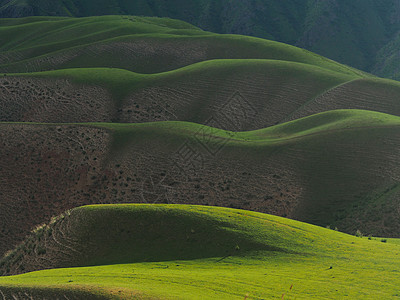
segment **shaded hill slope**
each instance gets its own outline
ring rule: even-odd
[[[1,124],[1,199],[0,237],[1,253],[11,249],[35,226],[72,207],[95,203],[167,203],[211,205],[242,208],[284,216],[324,226],[337,226],[340,230],[353,233],[358,229],[363,233],[378,236],[399,236],[398,209],[399,156],[397,151],[399,140],[399,118],[377,113],[351,110],[329,112],[258,131],[233,133],[191,123],[163,122],[139,124],[94,124],[90,125],[68,124],[25,124],[5,123]]]
[[[58,218],[53,219],[52,223],[37,229],[13,252],[1,260],[3,271],[5,262],[12,272],[21,272],[23,267],[30,269],[64,265],[84,265],[96,262],[101,265],[85,268],[56,269],[0,278],[0,290],[3,297],[60,297],[94,299],[240,299],[271,299],[275,298],[324,299],[349,297],[366,299],[393,298],[398,296],[399,245],[361,238],[291,220],[253,212],[213,207],[176,205],[98,205],[77,208]],[[100,264],[123,261],[132,262],[128,264],[104,265]]]
[[[184,20],[202,28],[213,32],[241,34],[271,39],[302,47],[330,58],[363,70],[392,78],[398,78],[398,66],[391,68],[392,62],[397,63],[393,58],[396,54],[394,47],[397,43],[400,28],[399,13],[400,6],[396,0],[391,0],[380,2],[369,0],[357,0],[349,1],[339,0],[322,2],[317,0],[307,1],[291,0],[287,1],[269,0],[256,1],[248,0],[233,0],[228,3],[223,1],[182,1],[112,0],[96,2],[85,0],[59,0],[55,1],[43,0],[16,0],[12,1],[4,0],[0,3],[0,17],[16,17],[36,15],[88,16],[92,15],[121,14],[169,17]]]

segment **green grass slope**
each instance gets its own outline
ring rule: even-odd
[[[398,72],[390,66],[392,61],[395,65],[395,48],[400,28],[400,23],[397,17],[399,13],[399,7],[396,0],[379,1],[363,0],[324,2],[314,0],[308,1],[287,0],[283,2],[278,0],[267,0],[253,1],[233,0],[228,4],[222,0],[183,1],[139,0],[132,1],[122,0],[93,1],[85,0],[15,0],[0,4],[0,17],[17,17],[34,15],[73,16],[88,16],[120,14],[168,17],[187,21],[206,30],[215,32],[240,34],[260,37],[300,46],[335,60],[369,72],[373,71],[377,74],[394,78]]]
[[[400,122],[399,117],[374,112],[351,110],[339,110],[315,115],[265,129],[247,132],[232,132],[185,122],[162,122],[135,124],[52,124],[2,123],[0,134],[2,143],[0,171],[1,179],[0,253],[4,253],[18,244],[33,227],[70,208],[86,204],[145,203],[168,203],[209,205],[241,208],[288,217],[323,226],[329,225],[353,234],[358,230],[367,235],[398,237],[399,227],[399,169],[400,155],[398,155]]]
[[[235,131],[258,129],[333,109],[364,109],[399,115],[399,86],[396,82],[377,78],[298,48],[272,41],[242,36],[215,34],[203,31],[187,23],[170,19],[123,16],[103,16],[82,18],[35,17],[17,19],[4,19],[0,21],[1,60],[4,74],[0,78],[0,121],[57,122],[135,122],[170,121],[189,121]],[[248,114],[238,118],[242,125],[229,124],[218,114],[222,107],[227,108],[230,114],[240,106],[247,106]],[[212,119],[217,121],[211,124],[207,123]]]
[[[380,79],[295,47],[271,41],[243,36],[221,35],[203,31],[187,23],[170,19],[124,16],[102,16],[81,18],[36,17],[0,20],[1,62],[0,71],[5,72],[0,78],[0,121],[57,122],[69,123],[80,122],[124,122],[189,121],[235,131],[258,129],[333,109],[364,109],[399,115],[400,111],[398,102],[399,86],[396,82]],[[244,106],[249,112],[237,117],[242,125],[230,124],[218,114],[222,107],[231,113]]]
[[[271,59],[285,60],[305,63],[348,74],[360,74],[361,72],[299,48],[276,42],[251,37],[232,35],[220,35],[202,31],[195,27],[184,22],[169,19],[123,16],[103,16],[99,17],[75,18],[45,18],[3,19],[0,23],[0,72],[28,72],[77,67],[109,67],[122,68],[141,73],[155,73],[171,70],[201,61],[212,59],[235,58]]]
[[[248,228],[253,228],[262,223],[255,218],[249,222],[240,222],[243,218],[240,212],[235,213],[227,209],[187,207],[178,205],[122,205],[94,205],[71,210],[53,219],[51,224],[35,229],[20,246],[18,250],[8,254],[0,264],[4,273],[17,273],[57,267],[88,266],[118,264],[138,262],[147,262],[200,259],[214,257],[241,256],[250,251],[262,251],[305,254],[307,246],[302,245],[300,241],[296,243],[294,238],[289,239],[278,226],[274,232],[263,234],[260,230],[252,232]]]
[[[33,246],[31,253],[15,252],[21,254],[19,261],[20,266],[29,261],[46,261],[55,251],[49,245],[57,245],[54,238],[60,238],[63,243],[81,247],[82,253],[70,251],[71,257],[84,263],[85,257],[102,264],[103,257],[113,258],[115,262],[124,261],[129,263],[87,267],[56,269],[0,278],[0,290],[3,297],[13,297],[23,294],[33,297],[40,295],[59,297],[75,293],[77,299],[82,292],[90,299],[145,299],[293,299],[336,299],[340,298],[389,299],[398,297],[399,245],[356,237],[295,221],[253,212],[213,207],[177,205],[116,205],[98,206],[75,208],[68,215],[37,231],[28,238],[25,247]],[[36,245],[48,245],[46,253],[36,254]]]

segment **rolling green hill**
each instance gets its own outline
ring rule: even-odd
[[[385,299],[398,297],[398,261],[400,222],[400,139],[400,83],[382,79],[293,46],[253,37],[206,32],[183,21],[162,18],[111,15],[79,18],[43,16],[0,20],[0,275],[30,274],[0,278],[1,298],[132,299],[291,299],[340,298]],[[347,49],[339,54],[371,69],[370,62],[380,46],[390,39],[381,16],[387,16],[388,4],[356,1],[351,4],[308,1],[306,6],[294,0],[272,6],[278,10],[302,9],[285,23],[292,39],[300,32],[298,20],[307,17],[301,29],[308,32],[299,41],[329,52],[344,46],[335,39],[346,41]],[[172,14],[172,7],[179,5],[186,17],[207,22],[207,13],[199,19],[189,11],[222,13],[229,5],[219,1],[176,2],[146,1],[29,1],[0,1],[0,14],[89,15],[109,11],[115,14],[145,8],[148,15]],[[381,51],[380,71],[396,70],[396,64],[387,61],[384,51],[390,51],[395,62],[395,46],[391,45]],[[232,11],[239,9],[245,15],[254,8],[251,1],[231,2],[229,6]],[[326,20],[337,22],[345,18],[333,39]],[[348,16],[357,3],[361,13],[350,22]],[[370,236],[362,240],[336,231]],[[361,33],[359,24],[365,22],[365,14],[370,22]],[[263,15],[263,1],[258,1],[257,11]],[[276,30],[284,20],[275,18]]]
[[[79,67],[111,67],[125,69],[141,73],[154,73],[172,70],[198,62],[214,59],[272,59],[299,62],[317,66],[338,72],[349,74],[362,74],[362,72],[340,64],[305,50],[284,44],[257,38],[233,35],[221,35],[203,31],[185,22],[162,18],[151,18],[124,16],[103,16],[84,18],[51,18],[47,17],[14,19],[0,19],[0,72],[27,72]]]
[[[1,261],[2,266],[9,261],[13,267],[44,267],[56,266],[62,257],[76,268],[56,269],[0,278],[0,290],[3,297],[67,297],[71,299],[186,299],[294,299],[336,299],[340,298],[385,299],[398,297],[399,246],[395,243],[358,238],[331,230],[273,216],[247,211],[213,207],[174,205],[97,205],[77,208],[32,233],[20,247]],[[75,267],[83,265],[96,265],[91,267]]]
[[[130,123],[162,121],[189,121],[234,131],[255,130],[318,113],[338,109],[361,109],[381,112],[400,116],[400,84],[395,81],[358,75],[343,74],[308,64],[277,60],[221,59],[202,62],[168,72],[153,74],[141,74],[119,69],[101,68],[82,68],[33,73],[10,74],[0,77],[0,121],[15,122],[52,122],[56,123],[91,122],[115,122]]]
[[[6,72],[0,78],[0,121],[15,121],[68,123],[85,122],[122,122],[189,121],[235,131],[251,130],[263,128],[297,118],[332,109],[366,109],[399,115],[398,101],[399,89],[397,82],[380,79],[301,49],[272,41],[242,36],[220,35],[202,31],[186,23],[169,19],[119,16],[104,16],[85,18],[69,18],[37,17],[0,20],[1,60],[0,70]],[[230,124],[220,113],[222,106],[229,113],[244,105],[249,115],[238,116],[240,124]]]
[[[383,1],[363,0],[355,0],[351,1],[339,0],[335,1],[299,0],[280,1],[276,0],[234,0],[227,3],[220,0],[185,1],[137,0],[133,1],[121,0],[105,0],[101,1],[81,0],[2,0],[0,4],[0,17],[16,17],[37,15],[48,16],[87,16],[119,14],[168,17],[184,20],[202,28],[213,32],[241,34],[266,38],[302,47],[338,61],[369,72],[374,72],[378,75],[398,79],[398,66],[394,67],[397,41],[400,28],[398,1],[392,0]]]
[[[400,225],[398,216],[399,170],[399,117],[366,111],[340,110],[316,115],[265,129],[247,132],[230,132],[186,122],[163,122],[136,124],[52,124],[2,123],[0,134],[2,145],[0,152],[2,159],[0,166],[1,183],[0,252],[4,253],[19,243],[33,227],[70,208],[86,204],[107,203],[166,203],[212,205],[248,209],[288,217],[323,226],[329,225],[353,234],[358,230],[367,235],[397,237]]]
[[[169,72],[154,74],[140,74],[118,69],[95,68],[89,69],[71,69],[36,73],[8,75],[0,78],[0,121],[54,122],[120,122],[187,121],[205,124],[212,118],[216,121],[215,127],[236,131],[260,129],[281,122],[315,98],[336,87],[362,77],[332,72],[322,68],[310,65],[276,60],[213,60],[199,63]],[[397,113],[395,97],[400,94],[397,83],[378,80],[383,89],[393,89],[393,95],[386,101],[393,104],[391,109],[387,108],[382,111]],[[241,124],[230,124],[221,113],[233,113],[239,106],[242,116],[236,116]],[[370,109],[374,108],[380,103],[372,103]]]
[[[69,18],[37,17],[0,20],[1,60],[0,70],[7,72],[0,76],[0,121],[15,121],[67,123],[86,122],[126,122],[189,121],[235,131],[254,130],[334,109],[362,109],[400,115],[399,98],[400,92],[398,82],[380,79],[298,48],[271,41],[243,36],[221,35],[205,32],[186,23],[169,19],[119,16],[104,16],[85,18]],[[245,111],[234,124],[221,115],[221,106],[230,114],[239,107]]]

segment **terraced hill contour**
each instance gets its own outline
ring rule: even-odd
[[[117,69],[72,69],[38,73],[11,75],[0,77],[0,120],[5,121],[52,122],[62,123],[85,122],[122,122],[187,121],[205,124],[211,119],[219,119],[216,127],[234,131],[259,129],[298,118],[334,109],[362,109],[400,115],[400,84],[394,81],[376,78],[366,78],[331,72],[321,68],[297,63],[271,60],[214,60],[200,63],[170,72],[149,75],[139,74]],[[241,124],[240,128],[228,123],[220,115],[221,109],[232,112],[234,108],[239,108],[245,112],[238,117]]]

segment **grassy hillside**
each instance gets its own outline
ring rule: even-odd
[[[59,0],[55,1],[43,0],[13,0],[0,2],[0,17],[16,17],[36,15],[53,16],[87,16],[121,14],[167,17],[184,20],[202,28],[213,32],[241,34],[266,38],[303,47],[309,50],[338,61],[366,71],[373,71],[380,75],[398,79],[398,72],[390,68],[391,57],[387,60],[379,53],[395,45],[400,28],[398,16],[400,8],[396,0],[390,0],[377,2],[372,0],[336,1],[304,1],[291,0],[283,2],[278,0],[268,1],[233,0],[228,3],[220,0],[183,1],[139,0],[132,1],[122,0],[107,0],[93,2],[88,0]],[[387,67],[381,68],[383,62]],[[390,56],[395,55],[393,51]]]
[[[399,115],[398,100],[399,86],[396,82],[379,79],[301,49],[275,42],[242,36],[222,35],[205,32],[184,22],[169,19],[122,16],[102,16],[104,17],[77,18],[36,17],[0,20],[1,59],[3,63],[0,68],[5,73],[0,78],[0,121],[58,122],[146,122],[176,120],[207,124],[212,118],[214,127],[237,131],[258,129],[332,109],[364,109]],[[227,122],[219,113],[222,107],[233,110],[239,106],[246,106],[250,114],[235,117],[240,118],[241,126]]]
[[[200,63],[172,71],[158,74],[139,74],[124,70],[100,68],[92,69],[71,69],[36,73],[8,75],[0,78],[0,121],[52,122],[144,122],[173,120],[194,122],[205,124],[212,118],[219,122],[216,127],[237,131],[263,128],[280,122],[306,103],[339,85],[349,82],[360,77],[328,71],[322,68],[304,64],[274,60],[214,60]],[[230,124],[221,114],[221,106],[228,114],[241,107],[243,116],[237,116],[242,124],[238,127],[234,124]],[[390,87],[395,84],[382,81],[382,87]],[[393,97],[398,93],[395,87]]]
[[[6,259],[15,259],[14,254],[20,254],[19,266],[29,265],[29,262],[44,262],[49,258],[70,254],[70,259],[77,259],[83,264],[96,262],[98,266],[49,270],[8,277],[0,277],[0,290],[3,296],[9,297],[21,295],[61,297],[75,293],[77,299],[83,292],[88,299],[118,298],[127,299],[272,299],[276,298],[293,299],[320,299],[357,298],[369,299],[398,297],[398,257],[399,245],[356,237],[295,221],[258,213],[214,207],[171,205],[113,205],[109,206],[88,206],[75,209],[64,217],[32,233],[18,251],[11,254]],[[78,252],[63,247],[64,253],[56,252],[59,247],[55,241],[72,245]],[[116,262],[125,262],[125,264],[103,265],[103,258],[111,257]],[[45,246],[46,251],[37,252],[37,246]],[[30,247],[31,253],[20,251],[24,247]]]
[[[397,237],[400,225],[398,221],[399,165],[398,145],[399,117],[364,111],[340,110],[321,114],[260,130],[236,133],[185,122],[163,122],[136,124],[33,124],[1,123],[1,183],[0,253],[4,253],[21,241],[31,228],[70,208],[87,204],[104,203],[165,203],[210,205],[241,208],[284,216],[323,226],[329,225],[353,234],[358,230],[367,235]]]
[[[343,298],[384,299],[398,297],[398,239],[400,227],[400,157],[398,153],[400,125],[400,83],[391,80],[381,79],[293,46],[251,37],[210,33],[184,22],[169,19],[112,15],[80,18],[43,16],[15,19],[0,18],[0,226],[0,276],[50,269],[14,277],[0,277],[0,294],[3,298],[132,299],[186,299]],[[106,4],[116,14],[139,7],[137,2],[119,0],[83,4],[75,0],[34,3],[16,0],[0,3],[0,14],[11,13],[70,15],[100,13]],[[306,30],[317,24],[329,41],[331,34],[319,17],[336,22],[336,5],[309,2],[290,23],[303,14],[307,15]],[[364,65],[376,50],[351,38],[354,34],[365,38],[353,24],[351,33],[345,29],[350,23],[345,21],[336,36],[349,38],[348,51]],[[379,15],[385,15],[386,6],[364,1],[358,7],[369,17],[376,32],[370,33],[371,41],[382,43],[386,38],[372,7],[379,8]],[[219,10],[228,5],[215,0],[212,6],[206,0],[181,4],[188,10]],[[168,12],[169,3],[152,1],[146,9],[153,15],[158,9]],[[251,8],[250,2],[233,2],[229,5],[244,12]],[[299,2],[289,2],[273,7],[293,10]],[[326,44],[324,40],[319,46],[330,51],[341,44]],[[286,217],[321,226],[317,227],[271,215]],[[307,36],[302,42],[321,40],[317,35]],[[366,49],[364,58],[356,53],[360,44]],[[371,236],[362,239],[338,232]]]
[[[119,69],[101,68],[82,68],[33,73],[9,74],[0,78],[0,121],[49,122],[61,123],[84,122],[115,122],[130,123],[162,121],[189,121],[234,131],[253,130],[262,128],[318,113],[338,109],[359,109],[376,111],[400,116],[400,84],[396,81],[335,72],[307,64],[276,60],[225,59],[202,62],[168,72],[153,74],[141,74]],[[231,118],[237,119],[232,124]],[[238,114],[238,107],[242,112]]]
[[[250,37],[231,35],[220,35],[206,32],[186,23],[170,19],[123,16],[103,16],[84,18],[45,18],[1,19],[0,24],[0,72],[28,72],[77,67],[110,67],[126,69],[141,73],[155,73],[171,70],[205,60],[216,59],[243,59],[247,58],[260,59],[277,59],[305,63],[348,74],[360,74],[360,71],[350,68],[302,49],[276,42]]]
[[[364,109],[399,115],[399,84],[394,81],[379,79],[298,48],[275,42],[242,36],[222,35],[205,32],[186,23],[169,19],[121,16],[104,16],[100,17],[74,18],[36,17],[0,20],[1,59],[4,74],[0,78],[0,121],[59,122],[122,122],[189,121],[235,131],[259,129],[309,115],[334,109]],[[242,125],[231,124],[219,113],[222,106],[230,113],[239,107],[249,112],[237,117]]]

